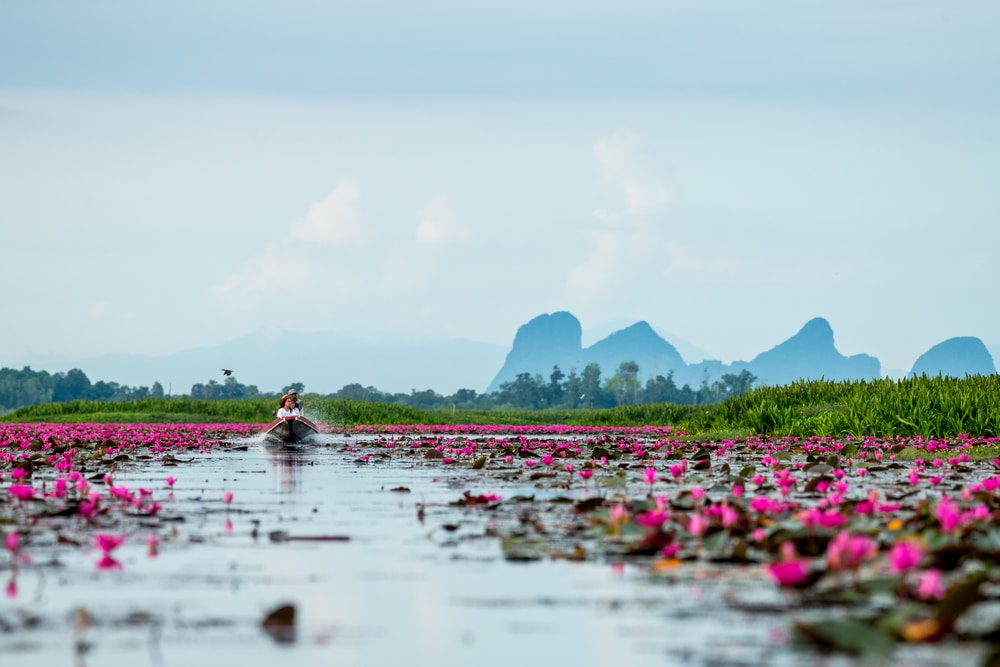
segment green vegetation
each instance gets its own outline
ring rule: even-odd
[[[719,406],[708,428],[738,426],[756,433],[784,435],[840,435],[889,437],[894,436],[921,436],[926,438],[965,434],[989,437],[1000,437],[1000,374],[986,376],[969,376],[963,379],[923,376],[898,380],[887,379],[849,382],[801,381],[787,386],[759,388],[728,400]]]
[[[306,414],[332,427],[349,427],[361,424],[558,424],[581,425],[674,425],[688,433],[728,439],[752,434],[810,436],[944,437],[965,434],[986,437],[1000,437],[1000,375],[961,378],[923,377],[909,379],[841,382],[801,381],[788,386],[756,388],[718,404],[700,405],[657,404],[616,406],[612,408],[488,409],[419,409],[412,406],[305,395]],[[98,401],[74,401],[24,407],[4,417],[3,421],[34,422],[86,422],[264,423],[272,419],[276,404],[272,398],[206,400],[170,397],[140,399],[113,403]]]
[[[692,389],[688,384],[678,388],[671,373],[648,379],[643,386],[639,379],[639,365],[633,361],[621,363],[615,375],[602,380],[599,364],[588,364],[579,376],[574,369],[567,376],[555,365],[548,379],[539,374],[522,373],[510,382],[503,383],[497,391],[481,395],[472,389],[460,389],[450,396],[443,396],[431,390],[392,394],[356,383],[348,384],[337,392],[326,395],[326,399],[407,406],[423,410],[496,410],[591,409],[666,403],[689,405],[717,403],[748,390],[757,378],[745,370],[738,374],[725,374],[711,385],[705,377],[698,389]],[[80,369],[52,374],[26,368],[19,370],[0,368],[0,414],[28,406],[57,402],[88,401],[94,400],[117,403],[153,398],[171,397],[157,381],[152,387],[133,388],[113,382],[92,383]],[[210,400],[241,399],[275,399],[293,388],[301,395],[306,387],[295,381],[276,393],[261,392],[255,385],[241,385],[234,375],[222,382],[194,383],[188,395],[174,393],[174,397]]]

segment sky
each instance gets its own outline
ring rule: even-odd
[[[1000,269],[1000,168],[1000,6],[991,0],[687,1],[416,2],[252,1],[39,0],[0,3],[0,274],[4,315],[0,320],[0,366],[45,368],[56,359],[81,359],[114,353],[156,355],[216,345],[274,325],[300,333],[334,331],[381,340],[431,341],[457,338],[510,346],[518,327],[539,314],[569,310],[587,331],[613,322],[646,321],[724,361],[748,360],[793,335],[814,316],[830,321],[840,353],[876,355],[885,368],[906,372],[921,353],[952,336],[976,336],[992,347],[1000,343]]]

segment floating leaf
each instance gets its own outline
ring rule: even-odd
[[[277,641],[281,643],[287,643],[295,641],[295,622],[296,610],[293,605],[282,605],[273,610],[266,615],[262,622],[263,629]]]
[[[892,651],[895,645],[891,638],[879,631],[868,622],[852,619],[832,619],[811,623],[800,622],[795,624],[795,629],[807,640],[818,645],[854,654],[875,657],[887,657]]]

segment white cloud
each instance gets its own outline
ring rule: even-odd
[[[360,188],[353,179],[345,179],[339,182],[331,194],[323,200],[313,205],[304,218],[291,224],[289,228],[288,239],[333,244],[363,243],[368,238],[368,231],[365,225],[360,205]]]
[[[672,193],[665,187],[655,182],[645,175],[636,158],[637,148],[642,144],[640,136],[629,130],[619,130],[609,137],[599,139],[595,147],[595,153],[601,174],[607,185],[625,198],[625,214],[630,215],[642,215],[660,205],[672,201]],[[601,210],[594,213],[604,220],[609,212]]]
[[[285,252],[285,242],[270,243],[266,250],[254,257],[239,272],[232,275],[213,289],[217,292],[232,294],[250,292],[277,295],[282,291],[298,289],[317,280],[321,272],[319,267],[308,259]]]
[[[462,241],[468,239],[469,235],[467,227],[447,196],[443,194],[434,198],[421,210],[416,235],[419,244],[428,247],[440,247],[452,241]]]
[[[615,278],[621,266],[621,243],[619,233],[610,231],[587,233],[592,237],[594,244],[594,251],[589,258],[572,269],[569,276],[568,287],[570,292],[583,297],[592,297],[604,293],[615,282]]]
[[[632,281],[641,281],[658,266],[662,265],[662,244],[657,231],[649,226],[649,215],[655,208],[672,200],[671,191],[646,176],[636,158],[637,149],[641,144],[640,136],[628,130],[619,130],[612,135],[598,140],[594,148],[598,168],[605,182],[624,199],[624,211],[617,211],[599,207],[591,214],[603,223],[599,231],[589,230],[583,232],[593,243],[592,253],[570,271],[567,283],[568,291],[577,295],[588,297],[619,287]]]

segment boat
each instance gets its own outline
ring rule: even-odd
[[[277,418],[264,428],[265,438],[286,443],[296,443],[301,442],[320,432],[318,428],[313,422],[302,416],[297,415]]]

